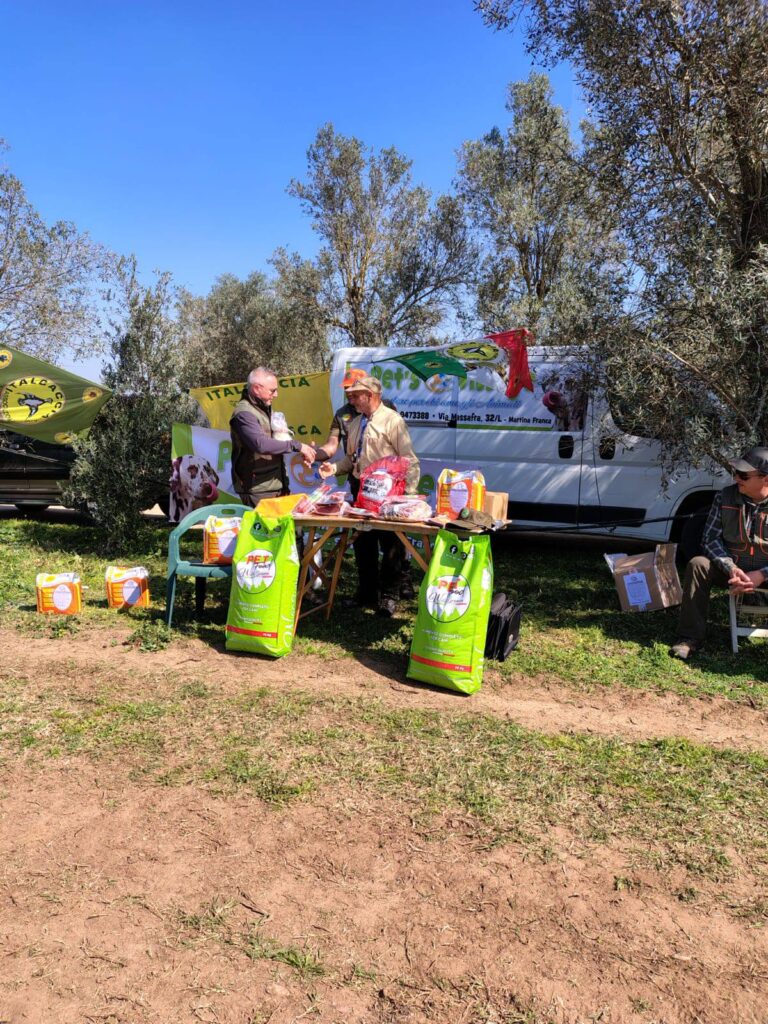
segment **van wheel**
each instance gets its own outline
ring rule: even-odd
[[[682,559],[686,564],[695,556],[702,554],[702,537],[705,523],[709,509],[708,504],[694,511],[683,523],[679,543],[679,552]]]
[[[49,503],[45,502],[16,502],[15,506],[21,515],[29,515],[33,513],[45,511],[49,507]]]

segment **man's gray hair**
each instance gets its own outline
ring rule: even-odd
[[[260,366],[250,371],[248,375],[247,384],[250,389],[257,381],[258,378],[263,377],[277,377],[277,374],[272,370],[264,366]]]

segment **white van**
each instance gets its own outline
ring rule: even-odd
[[[514,398],[508,397],[509,354],[487,338],[428,349],[346,348],[335,352],[331,370],[331,393],[334,409],[345,403],[341,382],[347,367],[361,367],[381,380],[384,394],[406,419],[422,469],[420,491],[430,494],[441,468],[478,468],[484,473],[487,489],[509,493],[508,517],[517,525],[564,528],[654,541],[681,540],[685,528],[690,540],[701,520],[688,517],[709,507],[714,492],[731,481],[724,472],[713,474],[691,469],[676,473],[663,489],[658,441],[623,433],[604,396],[581,394],[578,383],[578,352],[572,349],[530,348],[528,354],[533,390],[524,387]],[[462,364],[466,376],[456,376],[457,362]]]

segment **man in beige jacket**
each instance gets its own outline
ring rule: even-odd
[[[348,473],[359,481],[361,472],[373,463],[386,456],[402,456],[410,461],[405,488],[410,493],[416,493],[420,474],[419,465],[406,424],[400,415],[383,404],[381,382],[373,376],[364,376],[345,389],[348,399],[359,415],[350,422],[344,456],[335,463],[325,461],[319,468],[320,475],[325,477],[339,473]],[[393,533],[373,530],[361,533],[354,545],[358,572],[358,586],[355,602],[358,606],[378,608],[379,614],[389,617],[395,614],[400,590],[403,555],[403,546]],[[382,562],[379,568],[379,547],[382,552]]]

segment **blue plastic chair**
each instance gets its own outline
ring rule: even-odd
[[[240,504],[204,506],[189,513],[170,534],[168,544],[168,561],[166,595],[166,625],[171,626],[176,589],[177,576],[191,576],[195,578],[195,612],[198,619],[203,615],[207,583],[207,579],[230,579],[232,574],[232,565],[208,565],[200,561],[192,561],[179,558],[180,538],[193,526],[205,520],[212,514],[223,517],[230,516],[242,516],[245,512],[250,511],[250,507]]]

